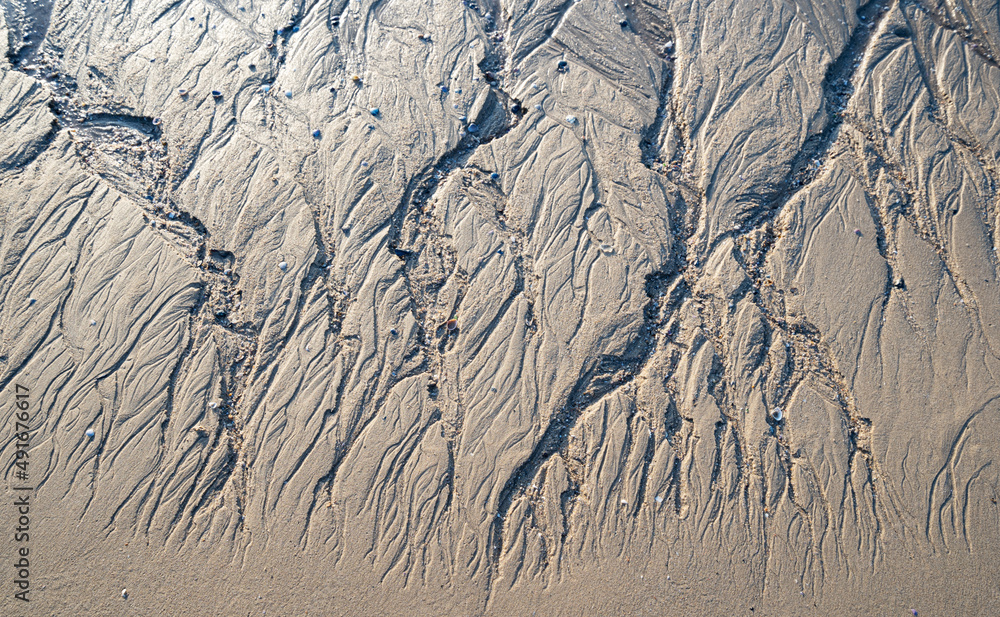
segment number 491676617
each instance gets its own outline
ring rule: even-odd
[[[15,406],[17,410],[14,415],[16,420],[14,437],[16,441],[15,445],[16,451],[16,457],[15,466],[24,471],[27,470],[28,449],[30,438],[28,421],[30,416],[28,411],[29,405],[29,388],[15,383]]]

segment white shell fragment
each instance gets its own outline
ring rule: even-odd
[[[775,407],[771,410],[770,415],[771,419],[777,422],[781,422],[783,418],[783,413],[781,407]]]

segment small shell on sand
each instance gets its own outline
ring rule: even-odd
[[[781,422],[783,418],[783,413],[781,407],[774,407],[770,413],[770,418],[776,422]]]
[[[286,271],[288,267],[288,263],[283,261],[278,264],[279,269],[283,270],[281,271]]]
[[[95,432],[93,428],[88,428],[85,432],[85,434],[88,438],[93,439],[95,435]]]

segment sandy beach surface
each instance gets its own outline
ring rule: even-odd
[[[995,615],[1000,611],[1000,192],[1000,4],[993,0],[890,0],[865,3],[803,0],[0,0],[0,616],[658,615],[662,616]]]

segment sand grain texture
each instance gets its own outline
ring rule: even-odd
[[[32,603],[14,600],[13,568],[4,568],[0,613],[29,615],[246,615],[251,614],[608,615],[992,614],[999,600],[1000,288],[997,252],[1000,133],[1000,9],[995,2],[704,2],[486,1],[482,2],[1,0],[0,26],[0,455],[6,466],[5,503],[16,498],[15,388],[31,390]],[[20,546],[5,532],[4,556]]]

